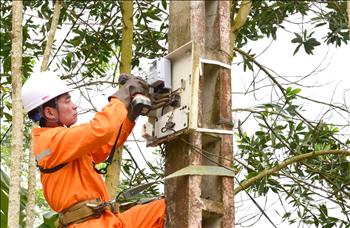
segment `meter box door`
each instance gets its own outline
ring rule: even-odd
[[[171,67],[169,67],[171,76],[164,75],[164,85],[171,85],[171,90],[173,96],[175,94],[179,97],[177,106],[166,106],[158,110],[155,115],[151,118],[144,128],[146,129],[145,133],[149,146],[155,146],[164,141],[170,140],[171,136],[183,133],[189,130],[197,128],[198,100],[200,65],[200,61],[197,61],[199,66],[194,66],[193,61],[194,56],[193,53],[194,43],[190,41],[164,57],[165,60],[158,60],[153,63],[149,72],[148,82],[152,85],[150,82],[157,83],[157,79],[154,72],[156,72],[160,75],[158,78],[161,78],[161,72],[167,72],[167,61]],[[166,82],[168,77],[170,82]],[[161,67],[165,66],[163,70]],[[159,67],[156,70],[155,67]]]

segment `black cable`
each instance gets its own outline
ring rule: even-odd
[[[242,185],[240,181],[235,177],[237,176],[234,176],[234,177],[236,181],[249,197],[257,207],[268,220],[275,228],[277,228],[277,227],[272,221],[262,208],[260,206],[248,192]]]
[[[132,135],[134,139],[134,141],[136,144],[139,151],[140,152],[143,159],[146,163],[149,168],[156,174],[158,174],[158,173],[154,168],[154,167],[149,165],[149,163],[142,152],[142,151],[138,143],[138,141],[137,141],[135,136],[133,132],[132,131]]]

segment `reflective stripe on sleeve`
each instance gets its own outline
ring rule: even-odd
[[[51,149],[49,148],[47,149],[46,149],[41,152],[36,156],[35,160],[38,162],[47,156],[49,156],[51,153]]]

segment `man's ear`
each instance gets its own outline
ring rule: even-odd
[[[45,119],[50,120],[55,120],[56,118],[57,113],[56,109],[48,106],[46,107],[45,107],[43,111],[43,116],[44,114]]]

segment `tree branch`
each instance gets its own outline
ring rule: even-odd
[[[83,14],[84,11],[86,7],[88,2],[87,1],[80,13],[75,19],[75,20],[72,25],[70,29],[63,40],[61,44],[55,53],[53,57],[48,65],[48,67],[49,67],[55,58],[57,55],[58,57],[58,53],[67,39],[69,35],[77,23],[79,19]],[[72,15],[76,15],[74,14],[72,13]]]
[[[313,158],[319,156],[333,154],[337,154],[346,156],[350,156],[350,151],[346,150],[324,150],[320,151],[316,151],[308,153],[295,156],[284,161],[277,165],[273,168],[266,170],[263,171],[256,176],[242,182],[238,187],[234,189],[234,195],[235,195],[244,189],[245,189],[251,186],[256,183],[263,178],[276,173],[278,172],[289,165],[293,163],[296,163],[306,159]]]
[[[236,16],[232,22],[231,25],[230,43],[230,47],[234,47],[234,44],[236,40],[237,35],[240,29],[246,22],[249,14],[251,10],[252,1],[250,0],[243,0],[240,5],[240,7]],[[233,58],[233,53],[234,49],[232,49],[231,57]]]
[[[250,55],[242,50],[237,48],[234,48],[234,50],[241,54],[241,55],[246,57],[248,60],[252,62],[260,68],[273,82],[279,89],[285,98],[287,103],[290,103],[290,101],[288,101],[284,87],[279,83],[276,79],[265,67],[255,60],[255,58]],[[295,110],[296,115],[302,120],[310,126],[310,127],[315,128],[315,126],[308,120],[297,111]],[[339,143],[344,146],[346,146],[346,144],[345,144],[338,139],[333,136],[331,136],[332,138],[333,139]]]
[[[63,3],[59,0],[56,0],[54,9],[54,13],[52,19],[52,21],[50,29],[48,36],[46,47],[44,53],[43,60],[41,66],[41,71],[46,71],[48,66],[49,59],[52,48],[53,43],[55,36],[55,34],[57,27],[60,14],[61,7],[61,3]]]
[[[349,29],[348,33],[350,33],[350,1],[347,1],[347,9],[348,23],[348,29]]]
[[[28,161],[29,165],[28,172],[28,192],[27,199],[28,197],[28,202],[26,206],[27,217],[26,222],[26,227],[30,228],[33,227],[35,217],[34,212],[36,197],[35,193],[36,179],[35,160],[34,151],[29,151],[29,157]],[[46,45],[40,70],[41,71],[47,71],[50,55],[55,37],[55,35],[57,28],[60,14],[61,6],[62,1],[56,0],[54,8],[54,13],[52,19],[51,26],[49,31]],[[33,122],[32,129],[36,128],[39,126]],[[33,145],[33,139],[31,139],[31,145]]]
[[[284,89],[276,79],[268,72],[266,68],[258,62],[252,56],[240,49],[236,48],[233,49],[242,55],[246,57],[247,59],[255,64],[271,79],[277,86],[281,91],[284,96],[285,96],[285,92]]]

